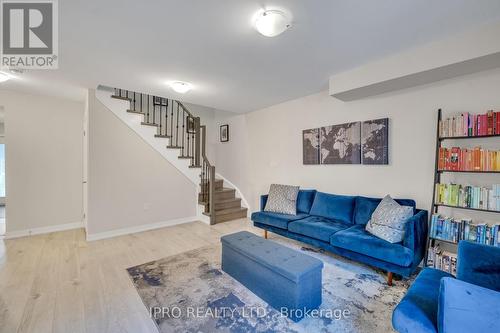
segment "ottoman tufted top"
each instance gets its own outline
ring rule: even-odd
[[[239,232],[221,237],[221,242],[225,245],[254,261],[259,263],[293,281],[299,282],[303,276],[313,271],[323,269],[323,262],[317,259],[305,254],[289,248],[270,240],[264,239],[246,231]]]

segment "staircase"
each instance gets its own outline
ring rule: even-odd
[[[206,155],[206,126],[200,124],[200,117],[195,116],[179,101],[151,95],[115,88],[111,98],[128,101],[129,106],[126,112],[143,116],[141,125],[156,128],[155,139],[167,139],[166,149],[179,152],[177,158],[181,160],[189,160],[189,169],[199,169],[199,180],[198,203],[203,206],[202,214],[208,217],[211,224],[247,217],[247,208],[242,207],[242,200],[236,196],[236,189],[224,187],[224,180],[216,178],[215,166],[212,165]]]

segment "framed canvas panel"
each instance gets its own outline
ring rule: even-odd
[[[311,129],[303,130],[302,138],[303,144],[303,165],[318,165],[320,160],[319,159],[319,128],[314,128],[316,129]]]
[[[388,157],[389,145],[388,137],[389,129],[389,119],[385,118],[372,120],[362,122],[361,136],[362,154],[362,163],[366,165],[385,165],[389,164],[389,155]]]
[[[361,164],[361,150],[360,146],[361,124],[360,122],[354,122],[342,124],[322,127],[320,130],[320,164]]]
[[[195,124],[195,119],[193,117],[189,116],[187,116],[186,119],[187,133],[191,134],[195,134],[196,133]]]
[[[220,142],[228,142],[229,140],[229,125],[225,124],[227,125],[221,125],[220,128]]]

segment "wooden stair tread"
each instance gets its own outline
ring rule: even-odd
[[[181,156],[183,155],[177,157],[180,159],[192,159],[195,157],[187,156]]]
[[[228,192],[235,191],[235,189],[231,188],[222,187],[222,188],[215,189],[215,193],[217,194],[218,193],[224,193]],[[203,193],[205,192],[200,192],[200,194]]]
[[[215,182],[223,182],[223,179],[217,179],[216,177]],[[202,182],[201,182],[200,185],[204,183]],[[207,182],[206,180],[205,184]]]
[[[236,202],[240,202],[241,200],[241,198],[234,197],[236,198],[222,199],[216,199],[214,203],[217,204],[222,204]],[[204,201],[202,201],[197,202],[201,205],[205,205],[208,203]]]
[[[132,99],[127,97],[118,96],[114,95],[110,96],[115,99],[125,100],[128,101],[132,101]]]
[[[221,179],[216,179],[215,182],[215,184],[218,184],[223,183],[223,180]],[[200,184],[198,185],[202,186],[206,185],[210,183],[209,181],[204,181],[206,182],[200,182]]]
[[[232,198],[230,199],[225,199],[217,200],[215,201],[216,205],[218,202],[219,204],[233,202],[237,201],[241,201],[241,198]]]
[[[184,147],[180,146],[175,146],[170,145],[166,146],[167,148],[172,149],[181,149]]]
[[[240,207],[236,207],[232,208],[229,208],[217,210],[215,210],[216,215],[221,215],[228,214],[241,211],[246,211],[247,209],[248,208]]]
[[[157,124],[145,122],[141,122],[141,125],[149,126],[153,126],[158,127],[159,125]]]
[[[227,215],[235,213],[243,213],[243,211],[246,215],[247,209],[247,208],[238,207],[236,208],[231,208],[220,210],[215,210],[215,214],[216,218],[220,216]],[[207,216],[210,216],[210,213],[204,213],[206,212],[202,213]]]
[[[171,138],[171,135],[165,135],[155,134],[154,137],[159,138]]]
[[[235,189],[229,188],[228,188],[222,187],[224,188],[215,189],[215,194],[220,193],[225,193],[233,191],[235,191]]]
[[[127,110],[128,114],[129,113],[137,114],[144,115],[146,114],[143,112],[132,110]]]

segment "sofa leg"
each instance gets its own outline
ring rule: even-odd
[[[393,273],[392,272],[388,272],[387,278],[387,282],[388,286],[392,286]]]
[[[266,230],[264,230],[264,238],[267,239],[268,239],[268,231]]]

